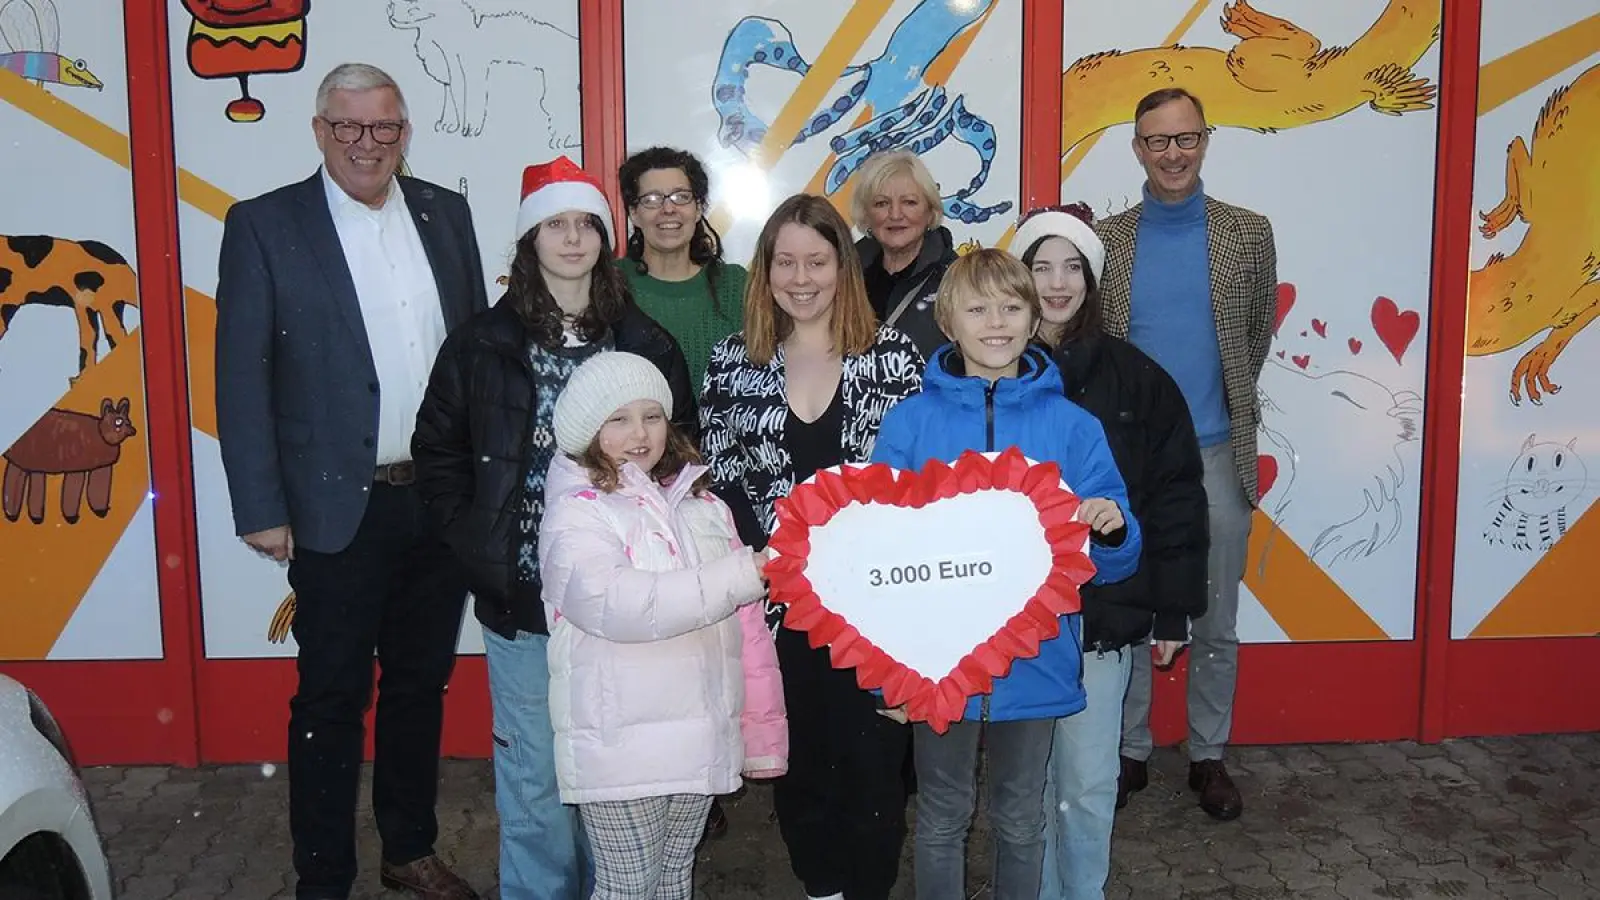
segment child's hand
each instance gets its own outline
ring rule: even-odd
[[[753,561],[755,565],[758,576],[765,578],[765,568],[767,563],[771,561],[771,552],[768,548],[757,551],[753,551]]]
[[[1079,521],[1088,524],[1094,532],[1104,535],[1110,534],[1123,527],[1125,522],[1122,511],[1115,501],[1105,498],[1090,498],[1082,501],[1076,517]]]
[[[880,715],[886,717],[899,724],[908,724],[909,720],[906,705],[902,704],[901,706],[875,710]]]

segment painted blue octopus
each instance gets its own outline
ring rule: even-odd
[[[926,86],[921,79],[925,70],[963,30],[975,25],[995,2],[960,3],[949,0],[922,0],[894,30],[882,54],[871,61],[846,68],[838,81],[841,92],[802,128],[792,145],[822,136],[862,103],[876,115],[866,123],[832,138],[829,146],[837,158],[826,177],[825,190],[830,195],[840,188],[873,152],[904,148],[921,155],[951,138],[974,149],[980,168],[965,187],[941,199],[948,218],[973,225],[1009,211],[1013,205],[1009,200],[985,207],[968,201],[988,179],[998,143],[991,123],[967,110],[960,94],[951,99],[942,85]],[[748,157],[760,144],[770,127],[746,103],[746,84],[753,66],[762,66],[789,71],[803,78],[811,66],[796,49],[790,30],[779,20],[753,16],[741,19],[731,30],[722,49],[712,98],[720,119],[718,140]]]

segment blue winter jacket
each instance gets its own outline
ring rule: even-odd
[[[1020,360],[1018,378],[1003,378],[991,384],[981,377],[966,377],[958,348],[952,344],[940,349],[926,368],[922,392],[898,403],[883,419],[872,460],[915,471],[933,459],[952,464],[965,450],[1001,451],[1016,445],[1030,460],[1058,463],[1064,479],[1078,497],[1113,499],[1122,510],[1127,526],[1103,540],[1098,534],[1091,539],[1089,554],[1097,569],[1093,583],[1114,583],[1130,577],[1138,567],[1142,542],[1138,524],[1131,514],[1125,484],[1115,464],[1100,421],[1065,398],[1059,370],[1047,354],[1031,347]],[[992,694],[970,699],[963,719],[999,721],[1054,718],[1075,714],[1084,708],[1080,614],[1062,616],[1060,635],[1043,643],[1037,657],[1015,661],[1007,675],[995,681]]]

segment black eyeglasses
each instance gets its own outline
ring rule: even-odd
[[[320,117],[329,128],[335,140],[344,144],[353,144],[359,142],[367,132],[371,133],[373,140],[380,145],[391,145],[397,143],[403,135],[405,122],[382,121],[373,123],[364,123],[352,121],[335,121]]]
[[[1151,152],[1164,152],[1174,141],[1181,150],[1192,150],[1199,146],[1202,140],[1213,130],[1209,127],[1202,131],[1194,131],[1170,134],[1139,135],[1140,139]]]
[[[690,190],[684,189],[665,194],[658,192],[652,192],[642,195],[638,198],[637,205],[644,208],[653,210],[661,208],[665,203],[669,202],[676,207],[686,207],[696,202],[695,194]]]

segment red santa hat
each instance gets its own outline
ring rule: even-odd
[[[604,222],[608,240],[612,248],[616,246],[611,210],[599,181],[563,155],[549,162],[526,167],[523,174],[521,198],[514,237],[518,240],[546,218],[568,211],[580,211],[594,214]]]

